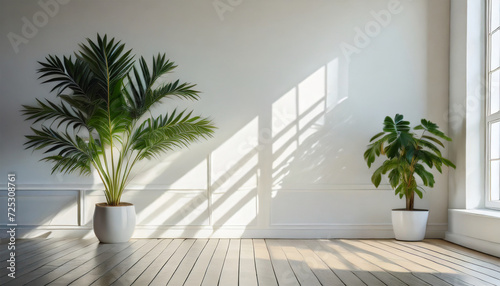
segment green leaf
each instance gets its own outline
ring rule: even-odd
[[[442,132],[439,129],[438,125],[432,122],[425,119],[422,119],[421,121],[421,125],[418,126],[413,129],[417,130],[422,129],[427,131],[432,134],[447,141],[451,141],[451,139]]]
[[[371,178],[371,181],[377,189],[380,184],[382,176],[383,166],[381,166],[374,172]]]
[[[433,174],[427,171],[424,166],[420,164],[416,164],[415,167],[415,172],[422,180],[424,185],[426,186],[433,187],[435,182]]]
[[[375,140],[381,136],[385,134],[385,132],[381,132],[373,136],[370,140],[370,142],[374,141]]]
[[[418,187],[414,189],[414,191],[418,196],[421,200],[423,197],[423,192],[424,190],[422,188]]]
[[[423,135],[421,140],[426,139],[432,141],[437,144],[444,148],[445,147],[443,143],[439,140],[431,136]]]
[[[450,160],[443,158],[441,158],[442,161],[444,165],[449,166],[447,167],[452,167],[452,168],[456,169],[456,167]]]
[[[70,107],[62,103],[56,104],[46,99],[46,103],[45,103],[37,99],[36,100],[38,104],[35,106],[23,105],[23,109],[22,111],[23,115],[27,117],[27,120],[34,120],[34,123],[41,121],[50,121],[53,123],[58,120],[57,127],[60,127],[63,123],[75,129],[76,129],[82,126],[86,126],[86,116],[80,111],[70,106]]]
[[[364,158],[367,163],[368,167],[371,167],[371,165],[375,160],[381,153],[382,145],[383,142],[381,141],[376,141],[368,146],[368,148],[365,152],[364,154]]]
[[[396,188],[399,184],[401,180],[401,175],[399,171],[399,168],[395,168],[390,171],[388,176],[389,178],[390,184],[392,188]]]
[[[134,140],[133,149],[139,151],[139,158],[149,158],[157,156],[164,152],[178,148],[186,147],[190,144],[195,142],[202,138],[206,139],[212,136],[215,128],[207,118],[203,118],[196,116],[191,116],[191,112],[186,115],[184,111],[177,115],[175,110],[170,114],[148,119],[138,128],[132,137]]]
[[[92,158],[85,145],[81,144],[82,140],[77,136],[73,136],[68,133],[61,133],[55,130],[43,126],[39,129],[31,128],[35,135],[28,135],[25,137],[29,140],[25,143],[27,149],[30,148],[37,150],[45,149],[45,153],[51,153],[56,152],[56,155],[50,155],[41,159],[45,161],[54,162],[55,164],[52,170],[53,173],[57,171],[65,173],[70,173],[77,171],[86,175],[90,174],[90,166]]]

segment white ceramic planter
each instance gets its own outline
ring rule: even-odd
[[[129,203],[122,203],[118,206],[108,206],[105,202],[96,204],[93,220],[94,233],[101,243],[121,243],[129,241],[135,229],[136,219],[135,206]]]
[[[396,240],[413,241],[418,241],[423,240],[425,236],[426,228],[429,212],[428,210],[417,210],[409,211],[402,209],[393,209],[392,212],[392,223],[395,236]]]

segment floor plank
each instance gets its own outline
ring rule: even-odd
[[[255,263],[257,276],[259,285],[277,286],[276,273],[275,275],[274,269],[272,265],[270,256],[267,247],[266,243],[264,239],[254,239],[253,241],[254,247]]]
[[[266,240],[267,245],[271,259],[272,264],[275,271],[277,280],[279,285],[291,285],[295,286],[300,285],[286,257],[286,255],[279,244],[278,240]]]
[[[314,273],[322,285],[327,286],[340,286],[344,284],[326,264],[305,244],[304,241],[299,240],[294,242],[296,249],[301,253],[304,258],[304,260]]]
[[[196,240],[194,239],[185,239],[169,260],[163,266],[156,276],[149,285],[166,285],[169,281],[190,249],[193,245]]]
[[[197,286],[201,285],[206,274],[211,261],[214,254],[219,241],[218,239],[210,239],[203,250],[195,264],[192,269],[184,285],[185,286]]]
[[[280,285],[330,285],[334,286],[349,285],[432,285],[441,286],[500,285],[500,259],[440,240],[425,240],[421,242],[405,242],[393,240],[361,240],[343,239],[321,240],[259,239],[137,239],[121,244],[100,244],[97,240],[69,239],[34,239],[21,242],[16,256],[19,262],[15,279],[8,277],[6,268],[0,269],[0,285],[116,285],[184,285],[188,286],[209,285],[275,286]],[[0,261],[5,265],[7,252],[4,251]],[[2,240],[4,247],[7,240]]]
[[[26,266],[36,261],[41,260],[49,256],[54,253],[57,253],[58,250],[66,248],[78,243],[77,239],[59,240],[54,241],[51,244],[51,240],[47,239],[45,243],[35,247],[32,249],[20,249],[19,252],[16,248],[16,263],[21,265]],[[6,267],[7,262],[3,260],[0,263],[0,269]]]
[[[117,264],[111,269],[101,276],[90,285],[111,285],[137,263],[141,259],[145,256],[149,254],[152,249],[161,241],[156,239],[150,239],[152,240],[147,240],[145,244],[139,249],[133,252],[128,258],[123,260]]]
[[[240,257],[239,266],[240,266],[239,277],[239,286],[257,286],[258,284],[255,263],[255,257],[253,243],[251,239],[241,239]]]
[[[457,281],[456,277],[450,276],[444,273],[439,272],[430,266],[425,263],[418,263],[422,261],[415,257],[409,254],[387,246],[377,241],[371,241],[366,240],[362,241],[362,242],[368,245],[372,246],[371,251],[390,258],[401,266],[406,268],[410,270],[413,274],[423,280],[432,285],[471,285],[462,281]]]
[[[489,283],[495,285],[500,285],[500,277],[499,273],[496,273],[487,269],[480,267],[474,264],[463,261],[457,259],[437,252],[431,251],[421,247],[414,243],[396,241],[395,243],[399,244],[412,249],[420,254],[425,254],[428,259],[432,260],[437,261],[442,264],[458,270],[469,275],[477,278],[484,281],[485,283]]]
[[[229,239],[221,239],[219,242],[211,260],[201,286],[213,286],[218,285],[224,262],[228,250],[229,244]]]
[[[197,239],[186,255],[182,261],[169,281],[167,285],[172,285],[174,286],[179,285],[183,285],[187,279],[190,272],[197,260],[207,243],[209,239]]]
[[[495,263],[491,263],[472,256],[462,254],[455,251],[451,251],[445,248],[441,248],[432,244],[426,243],[415,243],[415,245],[419,246],[432,251],[448,256],[452,257],[459,260],[473,264],[479,266],[485,270],[486,272],[483,271],[483,273],[496,277],[499,277],[500,269],[500,265]]]
[[[219,282],[219,286],[225,286],[238,285],[239,268],[240,246],[240,239],[231,239],[222,270]]]
[[[440,248],[450,250],[457,253],[469,256],[494,265],[500,267],[500,259],[491,255],[480,252],[461,246],[443,240],[437,239],[429,239],[424,242],[431,244],[436,245]]]
[[[124,251],[137,241],[133,241],[129,243],[117,244],[99,244],[99,249],[101,249],[102,253],[95,255],[84,263],[73,269],[69,271],[65,274],[54,280],[47,285],[54,286],[63,286],[68,285],[80,277],[84,275],[108,260],[112,257],[119,254]]]
[[[70,254],[55,260],[45,265],[54,266],[58,267],[53,271],[51,271],[42,276],[38,277],[26,285],[45,285],[53,281],[74,269],[79,267],[89,260],[96,256],[113,247],[112,245],[107,247],[103,245],[99,245],[99,241],[93,239],[93,243],[84,248],[78,247],[74,247],[74,251]]]
[[[393,242],[379,241],[379,243],[386,245],[398,251],[401,253],[400,256],[406,256],[413,261],[432,269],[438,273],[440,273],[439,276],[450,283],[454,285],[461,285],[465,282],[465,285],[480,285],[484,284],[489,285],[493,285],[484,281],[472,276],[468,275],[453,267],[453,265],[445,265],[434,260],[432,256],[417,252],[412,249],[399,244]]]
[[[12,250],[15,250],[18,253],[29,253],[30,249],[35,249],[35,250],[40,246],[45,244],[52,243],[56,241],[56,239],[42,239],[38,238],[36,239],[17,239],[14,244],[10,244],[16,248]],[[8,250],[9,243],[10,241],[5,239],[0,242],[0,257],[4,257],[6,254],[12,252],[9,248]]]
[[[117,265],[129,257],[135,252],[144,246],[147,242],[147,240],[139,240],[134,243],[120,252],[106,260],[101,263],[91,270],[68,285],[91,285],[94,281],[98,280],[101,276],[106,275],[107,272],[110,271]]]
[[[141,285],[149,285],[151,282],[170,259],[184,241],[183,239],[175,239],[170,242],[166,248],[156,257],[146,270],[140,274],[138,278],[131,285],[143,286]]]
[[[450,284],[428,273],[432,270],[416,266],[412,262],[391,253],[372,246],[361,241],[341,240],[341,242],[349,245],[353,251],[355,251],[364,259],[380,267],[398,279],[412,285],[423,285],[450,286]],[[414,272],[420,273],[420,275],[415,275]]]
[[[146,255],[140,259],[137,263],[111,285],[131,285],[151,264],[168,246],[172,241],[172,239],[163,239]]]
[[[339,246],[336,242],[327,240],[313,241],[307,241],[307,245],[319,256],[341,280],[345,285],[385,285],[372,273],[379,271],[380,275],[387,275],[387,280],[393,282],[386,285],[398,285],[398,280],[376,267],[360,258],[356,255]],[[365,284],[365,281],[370,284]]]
[[[319,281],[307,263],[305,258],[302,255],[296,248],[296,243],[290,241],[284,240],[286,241],[280,241],[281,246],[282,244],[282,249],[285,254],[288,261],[294,272],[297,279],[301,285],[321,286]]]
[[[27,258],[20,255],[17,268],[18,270],[17,275],[21,276],[21,278],[15,281],[14,285],[22,285],[29,282],[38,277],[47,274],[58,267],[50,264],[61,258],[72,254],[76,249],[85,248],[86,246],[95,242],[95,240],[71,240],[70,242],[58,246],[53,249],[50,248],[50,245],[45,246],[46,250],[42,251],[38,255],[30,256]],[[0,277],[0,285],[8,285],[9,277]],[[28,273],[31,275],[24,275]]]

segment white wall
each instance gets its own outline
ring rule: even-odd
[[[386,184],[376,191],[370,182],[371,171],[366,167],[362,155],[370,137],[380,130],[384,116],[402,113],[415,124],[423,117],[433,120],[446,130],[448,105],[449,0],[263,1],[71,1],[51,2],[54,13],[44,18],[44,9],[35,1],[2,1],[0,15],[0,95],[0,182],[4,188],[8,172],[16,172],[18,181],[18,221],[24,228],[24,235],[89,233],[93,203],[103,200],[96,177],[50,175],[50,166],[40,162],[41,154],[23,150],[24,134],[28,133],[29,125],[19,114],[20,105],[33,103],[35,98],[53,98],[48,86],[42,86],[36,76],[37,62],[49,54],[68,55],[87,37],[95,38],[96,33],[106,33],[123,41],[138,54],[150,58],[155,53],[165,51],[179,66],[173,77],[198,84],[197,88],[203,92],[203,100],[187,106],[213,118],[219,128],[214,139],[193,146],[190,150],[174,153],[144,166],[123,198],[137,205],[138,221],[136,237],[188,236],[333,237],[391,237],[390,209],[404,206]],[[417,200],[416,207],[431,209],[428,236],[442,237],[447,226],[447,176],[446,172],[423,200]],[[5,192],[1,192],[0,224],[6,225]],[[25,38],[23,43],[13,46],[8,38],[10,32]],[[25,28],[24,18],[39,25],[36,32]],[[186,103],[169,101],[159,111]]]
[[[483,177],[484,169],[484,116],[485,68],[483,63],[485,56],[485,46],[484,26],[485,4],[481,1],[454,0],[451,5],[450,40],[450,89],[449,122],[450,135],[456,140],[449,148],[450,158],[457,164],[457,170],[450,170],[450,208],[461,208],[468,209],[484,207],[484,181]]]

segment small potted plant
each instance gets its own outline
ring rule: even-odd
[[[434,177],[430,170],[434,168],[442,173],[442,165],[455,168],[455,164],[443,157],[438,146],[445,148],[441,140],[452,141],[439,128],[436,124],[425,119],[421,119],[421,124],[412,129],[421,133],[417,135],[410,127],[410,121],[403,121],[403,115],[397,114],[394,118],[387,116],[384,121],[383,131],[372,137],[367,149],[364,154],[364,158],[369,168],[378,156],[384,155],[387,159],[373,173],[371,180],[375,187],[379,186],[383,175],[388,174],[389,183],[399,197],[406,199],[406,209],[392,209],[392,222],[396,240],[418,241],[424,239],[429,210],[414,209],[415,193],[421,199],[425,191],[419,183],[432,188],[435,182]]]
[[[94,231],[100,241],[106,243],[128,242],[135,228],[135,208],[131,203],[121,202],[122,195],[130,179],[131,172],[137,162],[158,156],[167,151],[184,147],[200,139],[211,137],[215,128],[210,120],[185,111],[174,111],[155,117],[150,112],[151,108],[158,105],[163,99],[175,98],[196,100],[200,97],[193,84],[176,81],[164,83],[161,77],[174,70],[176,66],[163,53],[153,57],[151,67],[142,56],[137,64],[130,50],[125,50],[125,45],[118,41],[97,35],[97,41],[87,40],[87,44],[80,44],[80,49],[71,57],[48,56],[38,71],[44,83],[54,83],[53,91],[57,91],[58,102],[47,100],[37,100],[36,105],[23,105],[23,114],[35,123],[42,123],[37,127],[31,127],[32,134],[27,135],[26,148],[43,149],[48,155],[41,160],[53,163],[52,173],[56,172],[69,173],[77,172],[82,175],[90,175],[94,170],[103,183],[106,203],[100,203],[96,205],[93,221]]]

